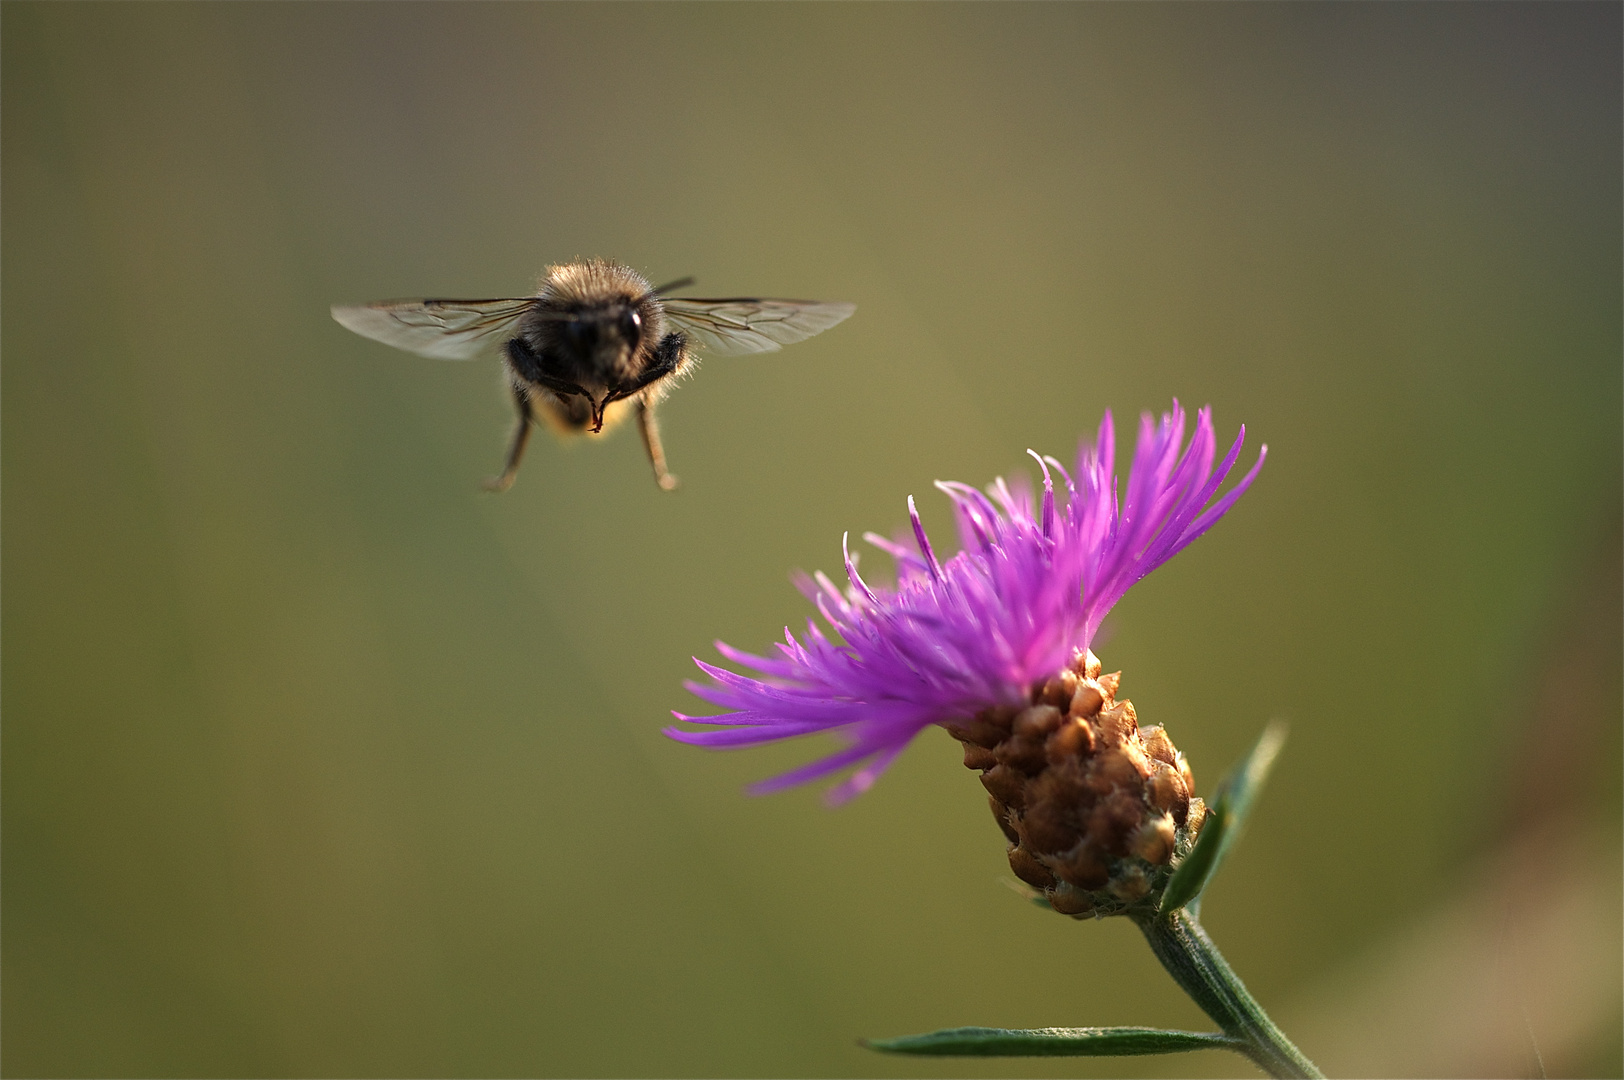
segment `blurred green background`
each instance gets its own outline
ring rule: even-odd
[[[1003,843],[951,740],[929,731],[869,795],[831,812],[814,789],[754,800],[741,787],[822,751],[810,744],[723,755],[671,744],[658,731],[714,638],[757,649],[808,612],[787,572],[838,566],[840,533],[899,527],[910,492],[944,535],[950,516],[930,482],[1023,472],[1027,446],[1066,456],[1109,406],[1122,424],[1177,397],[1271,448],[1258,485],[1213,534],[1129,594],[1098,650],[1148,722],[1166,723],[1206,791],[1272,716],[1293,733],[1252,829],[1208,897],[1205,922],[1258,997],[1325,1069],[1375,1075],[1620,1075],[1621,29],[1617,4],[1212,6],[46,5],[3,6],[3,1056],[6,1075],[1251,1075],[1233,1056],[961,1063],[877,1057],[854,1041],[956,1025],[1205,1024],[1124,920],[1077,924],[1027,906],[1004,887]],[[696,274],[701,295],[772,294],[856,301],[851,322],[777,356],[712,361],[662,412],[678,493],[657,491],[633,432],[570,448],[542,437],[507,496],[476,490],[500,464],[511,416],[495,363],[439,364],[359,339],[329,320],[328,304],[414,295],[514,295],[548,263],[593,254],[622,259],[658,280]]]

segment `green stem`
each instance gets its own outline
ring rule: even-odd
[[[1180,908],[1164,916],[1147,914],[1135,919],[1155,954],[1174,979],[1224,1032],[1246,1044],[1239,1048],[1267,1073],[1275,1078],[1323,1078],[1323,1074],[1291,1042],[1272,1021],[1245,988],[1196,919],[1186,908]]]

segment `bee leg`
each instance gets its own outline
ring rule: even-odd
[[[519,423],[508,452],[503,472],[499,476],[488,479],[481,484],[483,489],[490,492],[502,492],[511,487],[531,433],[534,419],[527,393],[521,387],[513,386],[513,392],[519,415]]]
[[[657,484],[663,490],[674,490],[678,485],[678,479],[669,473],[659,434],[654,402],[645,396],[637,401],[638,422],[645,448],[654,471]]]
[[[631,382],[618,388],[611,397],[627,397],[651,385],[676,373],[681,366],[687,341],[686,335],[679,332],[674,332],[666,335],[654,352],[648,367]]]

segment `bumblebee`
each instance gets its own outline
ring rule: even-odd
[[[680,376],[694,368],[696,352],[724,356],[774,351],[839,324],[856,310],[850,303],[753,298],[702,299],[667,295],[693,283],[689,278],[656,288],[629,266],[597,259],[548,267],[535,296],[480,300],[432,299],[389,301],[331,308],[336,322],[365,337],[431,358],[466,360],[494,353],[502,358],[519,418],[501,474],[485,482],[486,490],[505,491],[512,484],[534,425],[543,419],[564,434],[599,434],[628,412],[634,412],[658,486],[668,491],[678,484],[667,468],[655,415],[656,406]]]

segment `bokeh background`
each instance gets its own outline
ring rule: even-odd
[[[1273,716],[1293,733],[1250,832],[1209,894],[1204,920],[1261,1001],[1328,1071],[1369,1075],[1620,1075],[1621,29],[1618,5],[44,5],[3,6],[3,1069],[7,1075],[1251,1075],[1234,1057],[958,1062],[880,1058],[855,1041],[956,1025],[1206,1024],[1124,921],[1074,923],[1028,906],[1004,886],[1003,843],[951,740],[932,731],[863,799],[830,811],[814,789],[754,800],[743,785],[823,751],[811,744],[723,755],[672,744],[659,731],[713,638],[758,648],[808,613],[787,572],[838,566],[840,533],[900,527],[909,493],[938,532],[950,519],[931,482],[1025,472],[1027,446],[1065,456],[1110,407],[1122,424],[1177,397],[1271,447],[1262,478],[1227,521],[1122,602],[1099,650],[1147,721],[1167,724],[1207,791]],[[620,258],[659,280],[696,274],[701,295],[764,294],[855,300],[852,321],[777,356],[712,361],[663,410],[678,493],[657,491],[632,431],[574,447],[539,438],[510,494],[476,490],[501,461],[511,414],[495,363],[440,364],[363,341],[331,323],[327,305],[403,295],[514,295],[548,263],[593,254]]]

